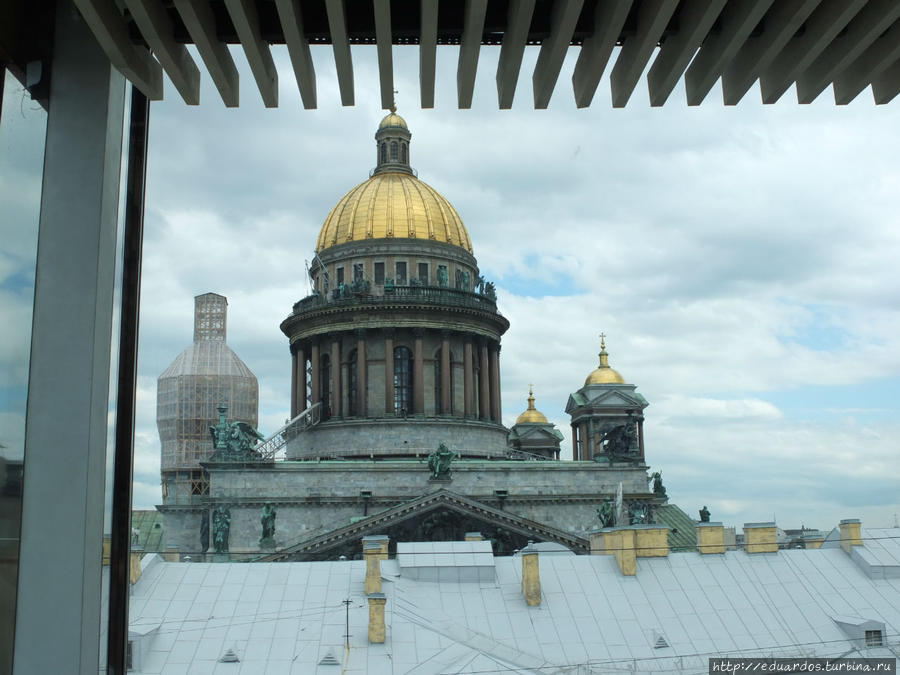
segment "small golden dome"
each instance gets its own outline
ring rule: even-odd
[[[608,363],[608,354],[605,348],[605,336],[601,333],[601,350],[599,354],[599,366],[586,377],[585,386],[595,384],[625,384],[625,380],[620,373],[610,367]]]
[[[379,123],[378,130],[389,128],[400,128],[408,131],[408,127],[406,121],[394,111],[390,111]]]
[[[516,424],[527,423],[534,423],[547,424],[548,421],[545,415],[544,415],[534,407],[533,387],[531,384],[529,388],[528,407],[516,420]]]
[[[435,241],[456,245],[471,253],[472,247],[468,233],[454,207],[437,191],[411,174],[397,171],[386,171],[375,175],[351,190],[338,202],[324,222],[316,244],[317,252],[345,242],[387,238]]]

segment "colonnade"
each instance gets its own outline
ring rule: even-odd
[[[444,330],[414,329],[403,332],[403,339],[397,340],[398,329],[387,328],[379,330],[361,329],[356,331],[356,384],[355,417],[375,417],[400,415],[402,411],[395,409],[395,347],[408,347],[412,353],[412,409],[408,412],[414,415],[425,415],[425,339],[439,336],[439,340],[427,340],[430,345],[440,342],[440,391],[435,397],[435,414],[502,422],[500,389],[499,342],[481,336]],[[343,371],[349,364],[342,353],[348,335],[344,332],[324,334],[292,345],[291,418],[320,401],[324,376],[329,378],[325,390],[329,392],[333,407],[331,417],[350,417],[349,403],[342,394]],[[463,411],[453,411],[452,338],[457,347],[462,339]],[[372,339],[383,339],[384,351],[384,380],[367,383],[368,365],[367,346]],[[383,408],[368,410],[367,384],[384,390]],[[331,366],[328,373],[321,372],[322,357],[329,354]],[[306,376],[308,366],[310,377],[310,401],[307,396]]]
[[[586,461],[591,460],[598,451],[597,440],[600,424],[609,422],[610,418],[606,416],[597,416],[582,417],[571,425],[572,431],[573,459]],[[636,419],[639,454],[640,460],[644,461],[643,417]]]

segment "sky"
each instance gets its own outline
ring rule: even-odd
[[[601,332],[605,333],[610,363],[649,400],[645,425],[647,463],[662,474],[670,499],[694,517],[703,505],[727,525],[774,520],[782,527],[832,528],[841,518],[860,518],[865,526],[890,526],[900,514],[900,208],[899,103],[875,107],[868,89],[849,106],[836,107],[828,89],[813,105],[799,106],[791,90],[775,106],[762,106],[756,85],[738,106],[723,107],[718,84],[700,107],[687,107],[680,86],[663,108],[650,109],[644,78],[626,108],[612,110],[607,72],[589,109],[575,109],[570,80],[578,50],[570,50],[548,111],[533,110],[530,81],[536,50],[526,54],[513,111],[498,111],[494,79],[498,50],[482,48],[472,110],[456,110],[456,47],[439,49],[435,110],[420,110],[416,49],[394,48],[396,101],[412,132],[411,162],[420,177],[454,203],[470,235],[482,274],[497,285],[499,311],[512,323],[501,344],[502,406],[507,427],[524,411],[530,382],[539,408],[564,434],[563,457],[572,456],[566,401],[596,366]],[[285,50],[272,48],[280,78],[280,108],[265,110],[241,51],[233,51],[241,76],[241,108],[226,109],[206,77],[199,107],[187,107],[168,82],[165,101],[151,105],[141,311],[134,507],[147,509],[160,502],[158,436],[155,423],[156,379],[192,339],[193,296],[213,291],[229,298],[228,343],[260,380],[260,430],[267,435],[285,423],[290,401],[290,354],[279,324],[309,289],[304,268],[329,209],[375,166],[374,133],[381,116],[374,47],[353,47],[357,105],[340,107],[330,47],[313,47],[320,109],[303,111]]]

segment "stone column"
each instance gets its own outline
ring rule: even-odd
[[[333,404],[332,414],[336,417],[343,417],[341,383],[341,371],[340,340],[338,335],[332,336],[331,351],[331,392]]]
[[[297,399],[298,389],[297,375],[298,371],[297,363],[298,361],[298,356],[296,351],[292,348],[291,353],[292,362],[291,371],[291,391],[290,418],[293,419],[298,413],[298,403]]]
[[[361,329],[357,331],[357,399],[356,404],[357,416],[363,417],[367,417],[367,398],[366,394],[367,368],[365,331]]]
[[[447,415],[451,413],[451,358],[449,332],[443,330],[442,335],[441,360],[441,390],[440,413]]]
[[[496,344],[490,348],[490,387],[491,395],[490,400],[491,418],[498,423],[502,421],[500,387],[500,380],[499,357],[500,345]]]
[[[573,461],[579,461],[578,442],[578,425],[573,424],[571,425],[572,433]]]
[[[385,414],[390,415],[395,414],[394,403],[395,392],[394,387],[394,357],[393,330],[387,328],[384,332],[385,366],[384,378],[385,384],[385,399],[384,404]]]
[[[464,349],[464,416],[467,418],[476,416],[474,408],[474,382],[473,347],[471,338],[467,336],[465,340]]]
[[[488,348],[486,342],[482,340],[480,344],[479,383],[479,396],[480,418],[485,419],[490,419],[490,402],[489,371]]]
[[[423,335],[424,331],[421,329],[414,329],[414,356],[413,379],[413,414],[424,414],[424,378],[423,355]]]
[[[643,418],[638,419],[638,428],[639,446],[640,456],[641,462],[645,460],[644,442],[643,425]]]
[[[595,430],[593,417],[588,418],[588,429],[586,449],[586,455],[585,459],[589,460],[593,458],[595,451],[594,447],[595,443]]]
[[[311,399],[313,404],[320,402],[320,384],[319,377],[320,359],[319,346],[318,342],[314,341],[311,346],[311,376],[310,380],[311,388]]]
[[[583,422],[581,426],[582,450],[582,459],[587,461],[592,459],[593,455],[593,439],[590,437],[589,432],[588,423]]]
[[[308,407],[307,398],[306,363],[306,352],[303,347],[299,347],[296,351],[297,360],[296,365],[297,393],[297,415]]]

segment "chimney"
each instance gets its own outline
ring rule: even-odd
[[[859,519],[845,519],[840,521],[839,526],[841,548],[849,555],[853,546],[862,546],[861,531],[861,524]]]
[[[529,551],[530,546],[522,550],[521,556],[522,560],[522,590],[527,606],[539,606],[541,603],[541,585],[539,571],[539,556],[537,551]]]
[[[724,525],[720,522],[702,522],[697,524],[695,528],[697,545],[698,549],[701,554],[719,554],[726,551]]]
[[[169,546],[165,548],[164,559],[168,562],[180,562],[180,551],[179,547],[175,546]]]
[[[668,534],[668,527],[654,524],[647,525],[636,525],[631,527],[635,532],[635,548],[637,557],[667,557],[669,553]]]
[[[615,530],[616,537],[614,543],[615,559],[623,575],[632,576],[636,575],[636,569],[635,532],[637,531],[631,526]]]
[[[778,548],[776,537],[776,526],[774,522],[764,522],[762,523],[745,523],[743,527],[744,531],[745,547],[747,553],[751,554],[769,552],[777,552]]]
[[[388,558],[389,542],[389,536],[382,534],[378,535],[367,535],[362,538],[363,553],[365,553],[366,545],[370,543],[376,543],[380,546],[379,560],[385,560]]]
[[[482,533],[478,532],[467,532],[465,535],[465,541],[483,541],[483,537]]]
[[[131,548],[130,558],[129,575],[130,582],[133,586],[138,581],[142,573],[141,562],[144,552],[143,548],[139,546],[133,545]]]
[[[615,529],[611,528],[606,528],[595,531],[589,533],[590,555],[613,555],[617,546],[616,542],[617,538],[617,533]]]
[[[384,643],[386,638],[385,613],[386,596],[382,593],[374,593],[368,596],[369,612],[369,620],[368,635],[370,643]]]
[[[381,545],[377,542],[365,542],[364,547],[363,554],[366,564],[365,591],[367,595],[375,593],[380,593],[382,589],[380,568],[381,552]]]

